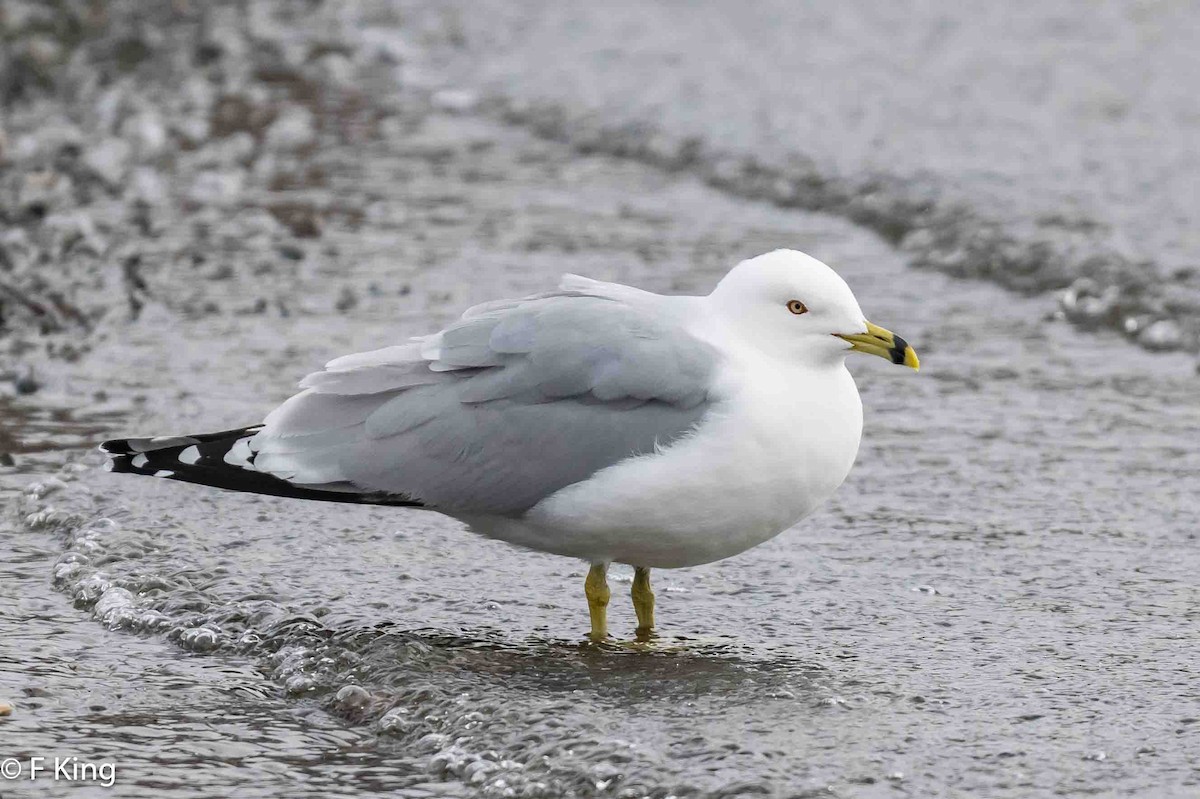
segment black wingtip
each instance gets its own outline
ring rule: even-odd
[[[405,496],[316,486],[295,485],[273,475],[254,471],[252,454],[243,465],[227,462],[225,456],[237,443],[252,436],[261,429],[261,425],[214,433],[183,436],[105,440],[98,448],[109,457],[104,466],[106,471],[164,478],[227,490],[290,498],[347,503],[423,507],[423,503]]]
[[[118,439],[102,442],[98,447],[101,452],[111,456],[128,455],[133,453],[128,440],[122,439]]]

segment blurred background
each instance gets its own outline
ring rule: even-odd
[[[117,764],[112,796],[893,796],[1195,796],[1197,556],[1200,310],[1200,97],[1200,10],[1189,2],[1052,0],[1018,6],[980,2],[516,2],[450,0],[138,2],[4,0],[0,7],[0,499],[0,541],[0,700],[15,707],[0,723],[0,757],[69,755]],[[775,540],[734,560],[660,576],[661,643],[648,650],[582,647],[580,564],[488,543],[420,512],[286,503],[101,474],[91,447],[106,436],[216,430],[255,422],[327,359],[438,329],[477,301],[543,291],[567,271],[670,293],[705,293],[737,261],[780,246],[805,250],[845,276],[870,317],[912,341],[923,361],[920,376],[854,361],[868,419],[858,466],[831,505]]]

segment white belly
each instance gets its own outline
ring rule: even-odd
[[[840,364],[798,383],[795,376],[776,368],[755,371],[756,381],[728,380],[739,388],[715,407],[695,433],[659,452],[621,462],[546,498],[520,519],[464,518],[478,531],[522,546],[597,562],[612,561],[647,567],[670,568],[701,564],[729,557],[774,537],[811,512],[843,482],[856,457],[862,429],[862,405],[850,373]]]

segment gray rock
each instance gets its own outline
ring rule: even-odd
[[[83,160],[84,166],[109,187],[115,189],[121,187],[129,167],[132,155],[132,146],[121,138],[111,137],[90,148],[84,153]]]
[[[201,172],[196,178],[188,194],[189,199],[199,204],[227,207],[236,203],[240,196],[245,182],[245,170],[214,171],[216,170]]]
[[[128,84],[120,83],[102,92],[95,100],[93,104],[93,111],[96,117],[93,129],[104,131],[115,131],[120,119],[128,109],[128,101],[130,90]]]
[[[211,137],[211,126],[208,118],[199,116],[188,116],[177,120],[172,123],[171,128],[184,142],[192,147],[198,147]]]
[[[18,395],[30,395],[36,393],[40,388],[40,384],[33,371],[32,367],[27,367],[14,381],[14,388]]]
[[[357,295],[350,286],[343,286],[335,303],[337,311],[344,313],[353,309],[357,306],[359,301]]]
[[[316,143],[316,131],[312,113],[305,108],[298,106],[289,106],[268,128],[265,135],[265,142],[268,147],[278,150],[296,150],[308,147]]]
[[[132,171],[130,181],[130,192],[132,199],[143,202],[151,206],[161,206],[168,200],[168,189],[166,183],[160,175],[157,170],[147,167],[138,167]]]
[[[470,113],[477,109],[479,102],[479,97],[477,93],[468,89],[452,89],[448,88],[434,92],[431,98],[431,104],[438,110],[450,113]]]
[[[355,67],[351,60],[341,53],[327,53],[316,62],[322,78],[337,86],[346,87],[354,85],[356,79],[355,72]]]
[[[35,132],[26,134],[16,139],[13,149],[13,160],[19,162],[51,158],[66,148],[82,148],[85,139],[81,130],[71,123],[49,120]]]
[[[17,208],[22,215],[43,216],[57,208],[69,204],[72,188],[72,182],[68,176],[50,169],[23,174],[17,196]]]
[[[44,220],[45,229],[52,231],[56,249],[62,251],[85,252],[95,256],[102,256],[107,251],[107,243],[99,233],[92,218],[86,211],[76,210],[49,216]]]
[[[367,28],[359,32],[359,46],[356,52],[356,56],[365,61],[396,65],[402,64],[412,58],[413,48],[399,36],[398,32],[394,28],[387,27],[383,28]]]
[[[51,68],[63,60],[64,52],[62,45],[50,36],[36,35],[29,38],[25,45],[25,52],[30,61],[43,70]]]
[[[1147,326],[1138,336],[1138,342],[1148,349],[1156,351],[1170,351],[1180,349],[1183,345],[1183,333],[1178,323],[1173,320],[1159,320]]]
[[[255,154],[256,145],[253,135],[244,131],[239,131],[227,137],[213,141],[194,154],[194,165],[204,168],[217,168],[226,169],[250,164]]]
[[[1080,278],[1060,295],[1059,302],[1061,308],[1068,319],[1076,324],[1086,328],[1094,328],[1106,324],[1117,311],[1121,297],[1119,289],[1115,286],[1107,286],[1102,291],[1095,282],[1088,278]]]
[[[167,128],[159,114],[154,109],[146,109],[126,119],[122,126],[122,133],[125,138],[132,143],[139,157],[150,158],[158,155],[164,150],[168,142]]]

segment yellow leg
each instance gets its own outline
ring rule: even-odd
[[[655,625],[654,618],[654,611],[655,597],[650,585],[650,568],[636,567],[631,592],[633,603],[638,621],[637,634],[639,638],[649,637]]]
[[[590,638],[594,641],[603,641],[607,635],[606,613],[611,594],[607,581],[608,563],[598,563],[591,566],[585,582],[585,593],[588,600],[591,625]]]

